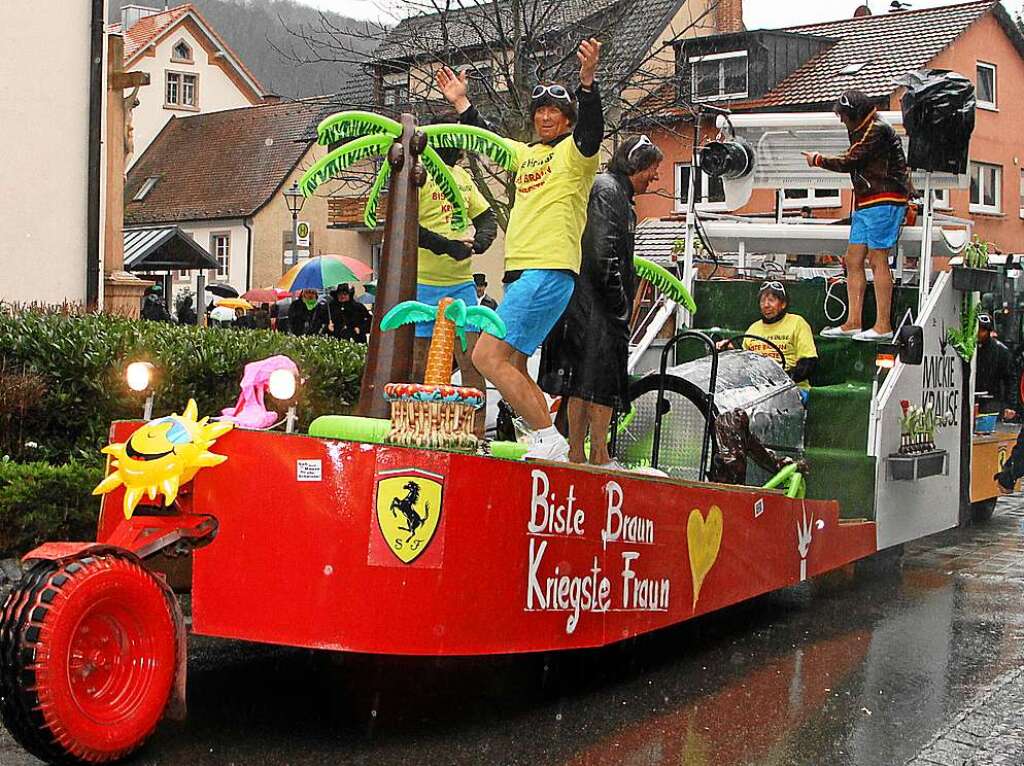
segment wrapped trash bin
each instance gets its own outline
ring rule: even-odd
[[[968,149],[975,122],[975,88],[971,81],[962,75],[948,70],[926,69],[906,74],[895,82],[907,88],[901,100],[904,127],[909,137],[908,164],[912,169],[963,174],[968,170]]]
[[[730,415],[722,426],[733,422],[742,428],[736,439],[724,439],[720,428],[716,436],[716,449],[724,448],[727,454],[722,454],[711,468],[717,473],[728,465],[730,469],[744,466],[747,485],[762,484],[776,472],[759,466],[763,454],[757,448],[751,453],[752,438],[774,453],[773,458],[787,457],[798,460],[802,457],[805,411],[799,390],[776,360],[743,350],[720,352],[715,389],[715,417],[723,417],[740,410],[745,416]],[[659,451],[659,468],[674,478],[693,480],[698,478],[706,420],[703,399],[710,380],[710,357],[704,357],[667,369],[665,396]],[[617,460],[630,467],[649,465],[652,450],[659,376],[655,371],[631,384],[631,408],[616,438]]]

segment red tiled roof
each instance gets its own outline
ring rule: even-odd
[[[318,103],[284,102],[171,119],[131,169],[125,184],[125,220],[127,224],[138,224],[248,217],[253,214],[269,200],[311,146],[310,127],[322,113],[323,105]],[[142,201],[134,202],[133,198],[150,176],[160,179]]]
[[[887,96],[895,89],[894,78],[922,67],[948,46],[972,24],[1000,3],[990,0],[951,6],[896,12],[788,28],[784,31],[834,38],[837,42],[810,59],[757,102],[756,106],[783,106],[831,102],[845,89],[856,88],[873,97]],[[857,74],[839,75],[844,66],[866,63]]]
[[[896,12],[788,28],[781,31],[827,37],[836,41],[792,72],[771,91],[762,97],[728,105],[734,111],[832,103],[845,89],[856,88],[873,97],[886,97],[895,90],[894,80],[908,72],[922,68],[986,13],[993,12],[1024,57],[1024,41],[997,0],[981,0],[952,6]],[[665,84],[639,105],[640,122],[674,121],[691,114],[680,102],[675,85]],[[840,71],[848,65],[864,62],[865,66],[853,75],[839,75]]]
[[[229,61],[256,86],[257,97],[265,94],[263,86],[238,55],[214,29],[193,4],[187,3],[140,19],[124,33],[124,61],[127,66],[151,44],[155,43],[172,29],[177,24],[191,14],[209,33],[212,38],[212,42],[228,54]],[[114,32],[121,32],[121,24],[116,24],[109,29]]]
[[[130,60],[149,43],[155,40],[163,32],[188,13],[192,8],[191,4],[186,4],[144,17],[124,32],[124,52],[125,62]]]

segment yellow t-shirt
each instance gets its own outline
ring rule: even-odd
[[[588,198],[599,164],[599,154],[584,158],[570,134],[553,146],[542,143],[532,145],[511,141],[516,161],[516,194],[507,229],[505,248],[505,271],[529,269],[559,269],[579,273],[581,260],[581,237],[586,221]]]
[[[473,280],[472,258],[458,261],[447,255],[441,255],[420,246],[418,250],[418,282],[435,286],[449,286]],[[427,182],[421,187],[419,195],[419,224],[428,230],[451,239],[461,239],[465,233],[456,232],[451,225],[453,208],[434,181],[428,176]],[[468,171],[459,166],[452,166],[451,171],[466,201],[469,218],[474,218],[491,208],[473,181]]]
[[[762,320],[756,321],[747,329],[747,333],[765,338],[779,347],[785,358],[784,368],[787,372],[791,371],[799,359],[818,357],[811,328],[804,318],[792,313],[787,313],[785,317],[775,323],[767,324]],[[778,360],[778,355],[772,347],[759,340],[747,338],[742,341],[744,349]],[[811,388],[807,380],[799,382],[798,386],[807,389]]]

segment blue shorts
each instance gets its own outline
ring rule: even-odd
[[[417,301],[430,305],[435,306],[444,298],[462,299],[467,306],[478,306],[478,301],[474,281],[469,281],[453,285],[439,286],[417,283]],[[415,324],[415,338],[432,338],[435,322],[428,322]],[[466,332],[479,332],[479,328],[472,326],[466,326]]]
[[[906,205],[882,204],[853,211],[849,240],[849,244],[862,244],[873,250],[887,250],[892,248],[898,240],[900,228],[904,221],[907,209]]]
[[[538,349],[562,315],[570,300],[576,283],[573,275],[565,272],[545,269],[528,269],[515,281],[505,287],[504,297],[496,313],[505,323],[507,331],[505,342],[528,357]]]

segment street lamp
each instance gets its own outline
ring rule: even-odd
[[[297,182],[293,181],[292,185],[283,192],[288,208],[292,216],[292,236],[293,234],[292,246],[293,260],[297,263],[298,257],[298,215],[301,211],[305,200],[304,196],[300,190]],[[287,270],[287,263],[283,260],[283,266],[282,273]]]

